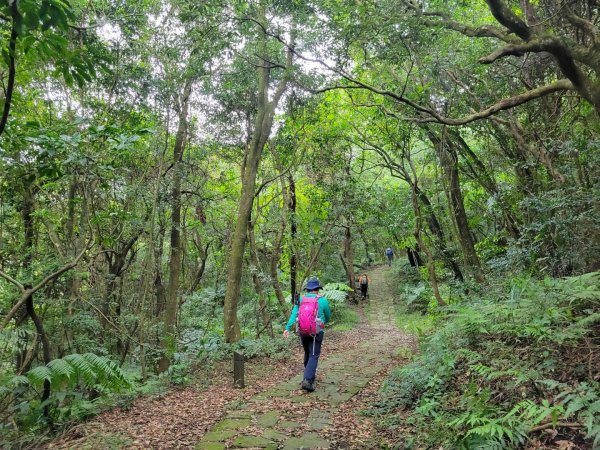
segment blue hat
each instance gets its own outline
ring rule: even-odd
[[[322,286],[321,286],[319,281],[317,277],[313,276],[314,277],[310,277],[305,288],[307,291],[314,290],[322,289],[324,287]]]

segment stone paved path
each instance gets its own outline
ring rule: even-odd
[[[306,393],[299,388],[302,378],[302,373],[278,385],[274,388],[255,396],[247,404],[240,404],[229,410],[225,418],[214,426],[197,445],[197,449],[215,450],[235,448],[292,449],[323,449],[336,448],[326,438],[331,419],[341,405],[359,392],[381,371],[390,363],[390,359],[400,347],[410,346],[412,338],[397,330],[394,324],[395,318],[392,297],[386,288],[383,275],[387,268],[381,267],[368,272],[372,280],[370,288],[370,304],[367,308],[368,323],[362,323],[358,330],[352,331],[358,338],[353,340],[357,345],[348,345],[344,350],[326,354],[327,332],[323,346],[324,350],[319,363],[316,392]]]

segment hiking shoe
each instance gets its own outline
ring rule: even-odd
[[[312,386],[312,385],[308,380],[304,379],[301,384],[301,389],[306,390],[307,392],[311,392],[315,389]]]

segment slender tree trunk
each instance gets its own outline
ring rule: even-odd
[[[40,339],[44,364],[50,363],[52,359],[51,356],[50,343],[43,327],[42,321],[35,311],[33,299],[33,295],[30,295],[25,304],[29,316],[32,320],[35,326],[38,337]],[[42,403],[49,399],[51,391],[50,381],[45,378],[43,385],[43,391],[40,399]],[[44,416],[49,419],[49,407],[46,403],[44,407]],[[27,286],[25,287],[29,288],[32,286]]]
[[[169,280],[166,293],[166,300],[164,318],[164,324],[162,348],[164,353],[158,363],[158,372],[162,373],[169,368],[172,354],[175,350],[176,344],[176,337],[175,328],[179,304],[179,284],[182,254],[181,247],[181,203],[182,159],[187,141],[188,127],[189,103],[193,83],[193,79],[187,79],[179,102],[179,123],[173,153],[173,183],[171,195],[171,218],[172,222],[170,239],[171,251],[169,262]]]
[[[259,302],[259,313],[262,321],[263,329],[257,328],[257,337],[261,334],[262,330],[266,330],[270,337],[274,337],[273,333],[272,322],[268,307],[268,303],[260,276],[261,271],[260,266],[260,262],[258,256],[255,235],[254,224],[252,220],[250,220],[248,226],[248,237],[250,245],[250,259],[252,266],[251,270],[253,282]]]
[[[369,248],[369,244],[364,232],[364,230],[360,229],[359,230],[359,235],[363,243],[367,263],[367,267],[371,266],[372,258],[370,254]]]
[[[469,226],[460,185],[458,167],[458,159],[457,155],[446,141],[444,133],[440,139],[432,130],[428,130],[429,137],[437,151],[440,162],[446,177],[450,200],[451,208],[456,224],[459,242],[463,252],[466,267],[475,280],[480,283],[484,281],[483,273],[479,259],[475,249],[474,242]]]
[[[23,266],[24,270],[28,272],[31,268],[33,259],[34,245],[34,199],[31,186],[25,186],[23,193],[23,205],[21,213],[24,226],[24,255]],[[29,295],[25,303],[26,312],[34,324],[41,345],[44,364],[48,364],[52,360],[50,343],[44,329],[42,321],[35,311],[33,295]],[[46,379],[43,384],[43,391],[40,399],[42,403],[49,399],[51,391],[50,381]],[[44,416],[49,419],[49,405],[44,405]],[[32,288],[31,283],[23,286],[27,289]]]
[[[244,169],[242,173],[242,189],[234,231],[232,236],[228,268],[227,285],[224,302],[224,330],[226,342],[237,342],[241,337],[241,332],[237,314],[237,307],[241,286],[243,259],[247,236],[247,229],[252,209],[255,192],[256,178],[262,153],[271,132],[275,110],[287,86],[287,74],[276,88],[271,101],[269,101],[269,81],[271,66],[268,62],[270,60],[267,43],[267,37],[263,32],[261,36],[258,72],[259,76],[257,109],[252,139],[244,160]],[[267,24],[265,3],[260,3],[258,7],[259,19],[265,30]],[[287,53],[287,70],[291,70],[293,50],[293,32],[292,41]]]
[[[432,253],[423,240],[421,235],[422,223],[422,217],[417,194],[417,174],[412,162],[413,161],[409,161],[413,174],[413,180],[411,192],[411,196],[413,208],[415,215],[415,225],[414,236],[419,246],[425,253],[427,257],[427,267],[431,285],[436,299],[441,306],[445,306],[446,304],[439,291],[434,259]]]
[[[343,252],[340,252],[339,254],[339,258],[342,265],[344,269],[346,275],[346,279],[350,279],[350,272],[347,263],[346,258]]]
[[[156,301],[155,316],[158,320],[162,316],[166,302],[166,297],[165,288],[162,275],[163,244],[165,239],[166,227],[164,221],[159,217],[159,228],[155,243],[154,272],[154,290]]]
[[[282,214],[282,220],[281,218],[280,228],[274,241],[270,261],[270,275],[273,288],[281,310],[286,318],[289,311],[288,305],[286,305],[285,298],[279,279],[278,269],[281,256],[281,248],[283,239],[287,225],[285,218],[285,214]]]
[[[228,267],[228,275],[224,306],[224,323],[226,342],[237,342],[241,337],[241,332],[237,315],[237,304],[240,293],[244,250],[246,243],[248,223],[252,209],[255,191],[256,179],[260,159],[268,134],[264,122],[266,112],[264,106],[258,115],[257,124],[263,124],[257,131],[257,135],[254,139],[246,162],[242,183],[242,190],[235,227],[233,232]],[[272,123],[272,117],[269,126],[269,131]]]
[[[290,289],[292,304],[296,301],[297,293],[297,263],[296,244],[297,228],[296,207],[297,205],[296,198],[295,182],[292,173],[289,176],[289,200],[288,205],[290,221],[290,258],[289,262],[290,266]]]
[[[86,191],[82,188],[81,199],[81,209],[78,226],[80,231],[79,235],[73,240],[73,236],[75,217],[75,197],[77,189],[77,184],[74,180],[69,188],[68,207],[68,214],[66,238],[70,256],[72,260],[79,254],[85,244],[84,230],[88,221],[88,205]],[[72,318],[74,314],[74,310],[73,305],[80,299],[82,283],[82,277],[74,271],[69,289],[69,295],[70,299],[67,310],[68,317]],[[73,326],[66,326],[66,332],[67,342],[70,349],[74,341],[73,330]],[[80,352],[80,349],[75,350]]]
[[[436,244],[442,256],[444,262],[449,266],[453,273],[455,278],[460,281],[465,280],[459,266],[454,257],[447,246],[445,235],[437,217],[433,209],[433,205],[424,191],[412,181],[412,178],[408,178],[408,182],[412,189],[414,189],[419,200],[426,208],[428,220],[427,221],[428,227],[432,233],[436,238]]]
[[[509,135],[506,131],[507,125],[505,121],[500,121],[495,117],[490,119],[492,125],[492,133],[498,144],[502,152],[508,159],[512,161],[518,188],[523,196],[534,194],[538,191],[538,176],[535,165],[529,164],[525,150],[510,139]]]
[[[352,237],[350,221],[346,219],[346,225],[344,228],[344,238],[343,240],[344,256],[346,263],[345,265],[348,279],[348,283],[351,288],[356,292],[356,286],[354,270],[354,260],[352,244]]]
[[[447,131],[446,137],[448,145],[454,148],[454,152],[461,155],[466,164],[470,170],[464,172],[475,181],[491,196],[498,198],[498,203],[502,211],[503,223],[504,228],[513,239],[518,239],[520,236],[520,225],[519,221],[512,210],[512,205],[503,198],[499,193],[497,184],[493,176],[485,165],[470,147],[457,130]]]
[[[201,253],[200,258],[199,265],[195,273],[193,278],[191,287],[189,292],[194,292],[199,286],[205,271],[206,266],[206,262],[208,258],[209,254],[209,243],[206,243],[202,249],[199,245],[198,249]]]
[[[16,0],[11,3],[7,2],[10,7],[12,22],[11,32],[9,40],[8,51],[8,76],[7,85],[5,90],[3,111],[0,120],[0,136],[4,131],[5,127],[8,121],[12,101],[12,97],[14,90],[16,75],[16,57],[17,39],[19,35],[17,28],[18,27],[17,20],[20,19],[20,14],[18,10],[18,4]]]
[[[246,163],[242,185],[242,192],[238,210],[237,219],[232,237],[228,267],[228,271],[227,286],[224,303],[224,325],[225,337],[227,342],[237,342],[241,337],[241,331],[237,315],[237,306],[241,288],[241,283],[243,260],[246,241],[248,224],[254,197],[255,183],[258,166],[258,160],[262,151],[262,147],[258,150],[256,144],[251,155],[251,160]]]

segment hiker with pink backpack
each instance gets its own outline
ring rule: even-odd
[[[317,367],[324,335],[324,326],[330,320],[331,312],[328,301],[325,297],[319,295],[319,291],[322,287],[317,277],[311,277],[308,281],[306,287],[306,292],[294,306],[290,317],[283,334],[285,338],[289,338],[289,332],[294,324],[297,324],[297,331],[304,349],[304,378],[301,384],[301,388],[309,392],[315,391],[315,380]]]

